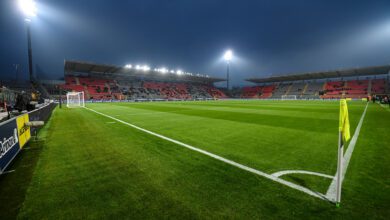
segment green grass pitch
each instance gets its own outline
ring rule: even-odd
[[[23,151],[12,165],[13,172],[0,177],[0,217],[28,219],[91,219],[95,218],[126,219],[170,218],[177,219],[209,219],[222,218],[245,219],[387,219],[390,215],[390,112],[382,106],[370,103],[363,124],[343,185],[342,203],[340,209],[331,203],[230,165],[141,131],[83,108],[56,108],[48,124],[40,131],[38,141],[31,142],[28,149]],[[143,128],[269,174],[285,170],[306,170],[334,176],[336,171],[339,103],[331,101],[256,101],[233,100],[229,101],[135,103],[106,103],[86,104],[89,108]],[[331,182],[329,178],[300,174],[289,174],[280,178],[315,191],[325,194]],[[352,136],[367,103],[359,101],[348,102]]]

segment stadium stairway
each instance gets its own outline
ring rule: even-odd
[[[293,85],[292,83],[287,89],[286,93],[285,94],[285,95],[289,95],[289,93]]]
[[[305,92],[306,92],[308,87],[308,83],[306,83],[303,89],[301,95],[300,93],[300,97],[304,96],[302,95],[305,94]]]
[[[367,93],[370,97],[371,95],[372,85],[372,81],[370,78],[368,82]]]

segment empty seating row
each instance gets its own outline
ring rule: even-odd
[[[385,79],[376,79],[372,80],[372,82],[371,93],[376,94],[384,94],[386,89],[386,83]]]
[[[273,85],[269,85],[265,86],[261,86],[243,87],[242,90],[240,98],[258,98],[263,99],[270,98],[272,95],[272,93],[275,88],[275,86]]]
[[[65,84],[60,87],[67,91],[84,91],[86,95],[87,99],[133,99],[176,99],[221,98],[226,98],[227,96],[223,92],[211,85],[205,84],[180,83],[172,82],[141,81],[101,79],[90,77],[81,77],[65,76]]]

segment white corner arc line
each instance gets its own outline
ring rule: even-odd
[[[363,121],[365,117],[368,105],[368,103],[367,103],[354,134],[348,146],[347,150],[344,155],[343,159],[343,163],[341,179],[341,183],[343,182],[349,163],[356,144],[363,122]],[[336,189],[337,171],[327,191],[326,196],[328,200],[332,201],[336,201]]]
[[[334,177],[330,175],[320,173],[316,172],[301,170],[286,170],[282,171],[276,172],[272,174],[273,176],[278,177],[285,175],[297,173],[298,174],[302,174],[313,175],[328,178],[333,179]]]
[[[192,146],[176,140],[170,138],[156,133],[145,129],[124,121],[116,118],[86,107],[83,108],[93,112],[119,122],[123,124],[127,125],[136,129],[157,137],[184,147],[208,156],[215,159],[226,163],[233,166],[249,172],[253,173],[281,184],[300,191],[312,196],[323,200],[327,200],[326,196],[318,192],[315,192],[305,187],[295,184],[274,176],[255,169],[238,163],[209,152]]]

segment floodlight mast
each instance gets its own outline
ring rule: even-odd
[[[229,84],[230,76],[229,78],[230,66],[230,62],[233,56],[233,54],[231,50],[227,50],[224,55],[224,57],[223,57],[227,64],[227,71],[226,75],[227,85],[227,90],[229,90]]]
[[[32,54],[31,37],[30,25],[30,21],[26,21],[27,28],[27,32],[28,48],[28,54],[29,70],[29,76],[30,82],[33,82],[33,71]]]
[[[31,18],[36,16],[37,10],[34,0],[19,0],[19,6],[21,10],[24,14],[25,16],[25,20],[27,31],[28,54],[29,70],[29,76],[30,82],[33,82],[33,70],[32,55],[31,36],[30,26]]]

